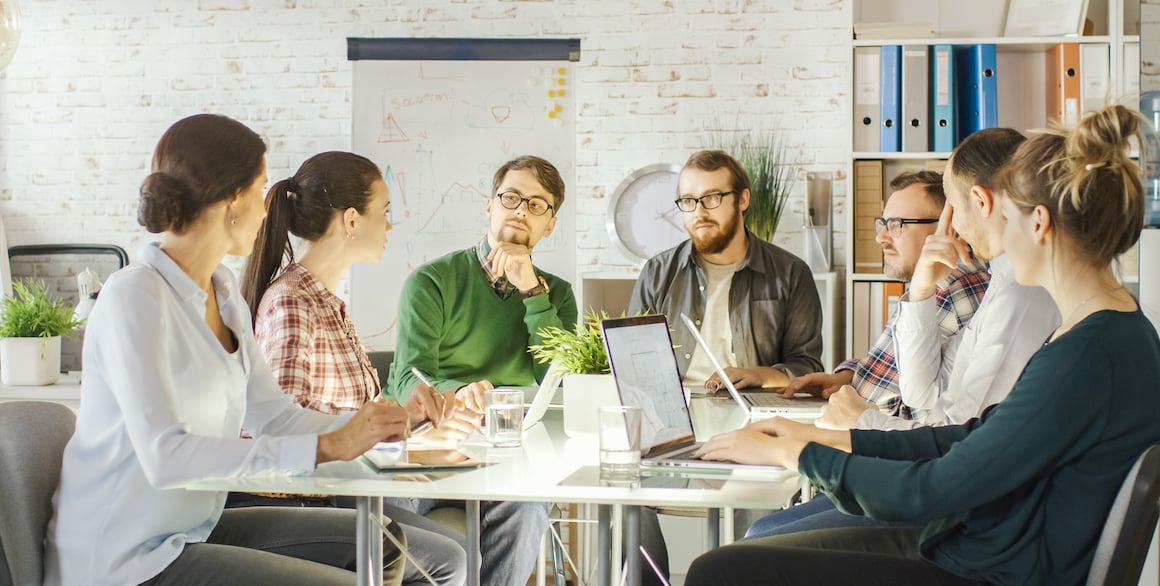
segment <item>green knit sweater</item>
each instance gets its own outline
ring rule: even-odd
[[[536,364],[526,348],[542,341],[535,331],[546,326],[574,328],[578,317],[576,302],[570,283],[536,268],[548,284],[550,293],[523,299],[517,292],[504,300],[495,295],[473,247],[439,258],[418,268],[405,282],[398,311],[397,347],[394,361],[384,394],[401,402],[406,401],[419,381],[410,371],[413,366],[425,373],[439,391],[453,390],[474,381],[487,380],[496,386],[520,386],[534,384],[543,377],[548,365]]]

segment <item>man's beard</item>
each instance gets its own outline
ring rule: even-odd
[[[690,235],[694,248],[699,254],[717,254],[723,251],[732,241],[742,217],[739,213],[734,215],[724,224],[717,224],[718,230],[704,234],[693,231]]]

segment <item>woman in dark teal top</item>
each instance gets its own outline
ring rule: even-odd
[[[797,468],[847,512],[884,520],[926,523],[925,529],[876,529],[815,531],[745,542],[711,552],[695,560],[685,584],[1079,584],[1085,581],[1107,513],[1129,468],[1146,448],[1160,441],[1160,340],[1134,299],[1116,280],[1110,263],[1135,243],[1143,223],[1144,195],[1138,168],[1128,155],[1129,137],[1140,138],[1141,117],[1118,105],[1086,116],[1074,130],[1053,130],[1027,140],[996,180],[1006,220],[1004,246],[1021,284],[1046,287],[1063,316],[1062,325],[1030,361],[1007,399],[965,425],[896,432],[823,430],[774,418],[712,439],[702,450],[703,457]]]

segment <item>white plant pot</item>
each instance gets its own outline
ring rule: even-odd
[[[0,382],[6,385],[50,385],[56,383],[60,376],[61,336],[45,338],[0,338]]]
[[[563,377],[564,430],[568,438],[598,433],[598,411],[601,406],[622,404],[612,374],[568,374]]]

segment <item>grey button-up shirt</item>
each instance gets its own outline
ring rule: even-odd
[[[804,261],[779,247],[761,240],[747,231],[749,245],[746,258],[733,277],[729,296],[733,351],[741,367],[768,366],[784,370],[792,376],[822,371],[822,309],[812,272]],[[629,314],[646,310],[667,315],[671,329],[681,375],[687,371],[696,343],[689,331],[677,318],[683,311],[700,327],[706,309],[705,274],[694,258],[695,252],[689,239],[675,247],[655,256],[645,264],[635,285],[629,305]]]

